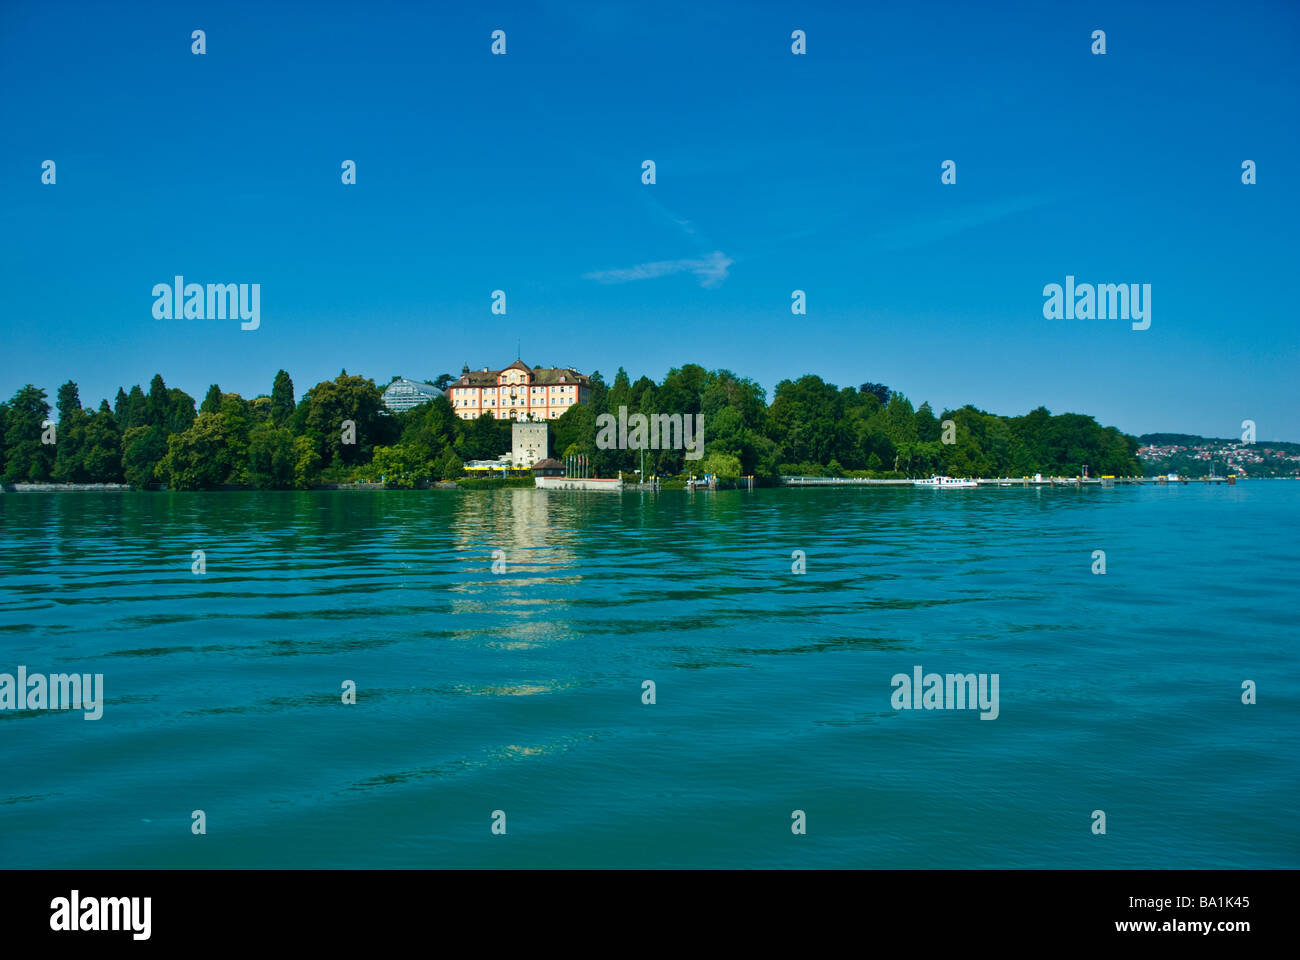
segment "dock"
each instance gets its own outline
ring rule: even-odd
[[[564,490],[621,491],[624,485],[622,480],[618,478],[574,478],[558,476],[538,476],[535,481],[537,489]]]
[[[1027,477],[1023,478],[977,478],[978,486],[1013,487],[1086,487],[1109,488],[1119,485],[1185,485],[1191,483],[1235,485],[1237,477],[1180,477],[1173,479],[1162,477]],[[789,476],[782,475],[780,483],[784,486],[913,486],[913,479],[884,479]]]

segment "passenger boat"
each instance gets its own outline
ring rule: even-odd
[[[950,489],[975,488],[979,485],[975,479],[967,478],[956,478],[936,475],[929,479],[923,480],[914,480],[913,485],[917,487]]]

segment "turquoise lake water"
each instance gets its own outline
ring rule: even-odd
[[[103,673],[104,716],[88,722],[80,711],[0,711],[0,867],[1299,867],[1300,705],[1296,612],[1300,571],[1300,482],[1250,481],[1233,487],[1181,486],[1085,490],[860,488],[606,494],[535,491],[0,495],[0,673]],[[999,712],[892,709],[892,676],[924,671],[999,675]],[[207,835],[191,833],[193,810],[205,811]],[[807,835],[792,834],[792,811],[805,811]],[[206,574],[191,573],[193,550],[206,551]],[[1106,575],[1093,575],[1093,550],[1106,551]],[[1093,810],[1106,812],[1106,835],[1092,834]],[[1241,703],[1245,680],[1257,684],[1257,704]],[[656,703],[642,704],[642,681],[655,681]],[[806,574],[791,573],[794,550],[806,553]],[[491,833],[495,810],[505,811],[506,834]],[[505,573],[492,573],[493,550],[505,551]],[[341,702],[346,680],[356,682],[356,704]]]

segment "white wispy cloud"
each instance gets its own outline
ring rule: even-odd
[[[596,271],[585,274],[584,278],[603,283],[622,283],[645,279],[651,279],[689,271],[695,275],[701,287],[711,289],[719,286],[727,279],[729,267],[735,262],[720,251],[715,251],[703,257],[653,262],[630,267]]]

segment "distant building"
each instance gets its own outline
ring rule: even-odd
[[[532,470],[535,476],[542,477],[562,477],[565,473],[564,466],[559,460],[548,458],[538,461],[532,465]]]
[[[548,425],[544,422],[529,422],[517,421],[512,424],[512,462],[515,468],[528,468],[548,456]]]
[[[385,408],[396,413],[405,411],[443,395],[443,392],[433,385],[428,383],[399,378],[391,383],[384,391],[382,397]]]
[[[474,419],[489,412],[501,419],[526,420],[554,420],[575,404],[588,403],[591,397],[590,378],[570,368],[554,368],[530,367],[519,360],[501,370],[482,369],[473,372],[465,365],[460,378],[449,386],[449,398],[456,414],[463,419]]]
[[[510,454],[503,454],[498,459],[490,460],[468,460],[462,466],[466,472],[487,472],[507,471],[513,466]]]

